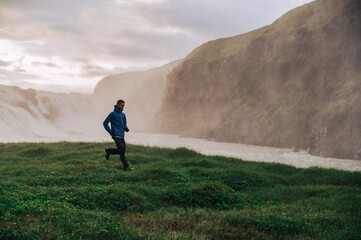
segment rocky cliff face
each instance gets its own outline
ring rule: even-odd
[[[233,37],[211,41],[199,47],[189,54],[183,62],[170,73],[162,106],[159,115],[157,129],[161,131],[201,137],[222,141],[237,142],[255,145],[307,149],[313,154],[331,157],[361,159],[361,0],[317,0],[289,12],[270,25],[252,32]]]
[[[126,103],[125,111],[133,131],[147,131],[153,123],[155,116],[161,105],[161,100],[165,91],[167,76],[171,70],[181,62],[181,59],[156,68],[145,71],[131,72],[123,73],[109,76],[99,81],[94,90],[94,96],[102,100],[103,108],[106,112],[103,113],[106,114],[113,110],[113,106],[118,99],[123,99]]]

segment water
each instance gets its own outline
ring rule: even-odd
[[[215,142],[202,139],[180,137],[176,135],[160,134],[143,134],[133,133],[127,135],[126,140],[129,143],[147,146],[168,147],[170,148],[185,147],[206,155],[216,155],[240,158],[247,161],[268,162],[280,163],[294,166],[300,168],[318,167],[329,168],[352,171],[361,171],[361,161],[357,160],[326,158],[309,155],[306,151],[294,152],[290,149],[254,146],[234,143]]]
[[[217,155],[238,158],[246,161],[267,162],[280,163],[294,166],[300,168],[318,167],[329,168],[352,171],[361,171],[361,160],[356,160],[342,159],[326,158],[309,155],[306,151],[294,152],[290,149],[255,146],[233,143],[216,142],[202,139],[183,137],[167,134],[129,133],[126,136],[126,142],[132,144],[147,146],[151,146],[172,148],[183,147],[194,150],[205,155]],[[37,136],[37,139],[24,137],[16,139],[6,140],[3,137],[0,142],[44,142],[67,141],[77,141],[96,142],[113,141],[104,131],[104,134],[88,135],[79,134],[75,135],[66,134],[46,136]]]

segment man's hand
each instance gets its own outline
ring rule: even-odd
[[[127,132],[129,132],[129,129],[127,128],[123,129]]]

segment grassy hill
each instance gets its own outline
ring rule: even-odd
[[[127,158],[136,169],[131,172],[121,172],[119,159],[113,155],[109,162],[104,160],[103,149],[113,143],[61,143],[34,143],[0,144],[0,239],[360,239],[361,233],[361,173],[316,168],[300,169],[278,164],[246,162],[238,159],[204,156],[183,148],[173,150],[129,145]]]

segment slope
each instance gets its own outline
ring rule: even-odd
[[[272,24],[252,32],[233,37],[211,41],[199,47],[189,54],[183,62],[169,74],[166,91],[156,127],[160,131],[207,138],[221,141],[238,142],[255,145],[308,149],[310,153],[329,157],[361,159],[361,65],[361,2],[357,0],[318,0],[295,9],[287,13]]]

